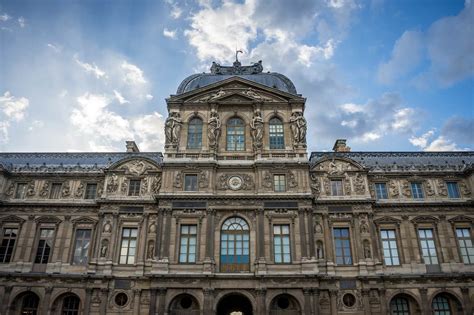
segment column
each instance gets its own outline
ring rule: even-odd
[[[306,233],[305,222],[304,223],[305,210],[303,209],[298,209],[298,217],[300,233],[301,251],[301,257],[307,258],[308,257],[307,250]]]
[[[133,290],[134,296],[133,314],[134,315],[139,315],[140,313],[140,302],[141,290],[139,289],[135,289]]]
[[[105,315],[107,313],[107,309],[108,295],[109,289],[107,288],[102,288],[100,289],[101,293],[101,298],[100,309],[100,313],[101,315]]]
[[[307,315],[312,315],[313,313],[311,302],[311,289],[307,288],[305,288],[303,289],[304,301],[304,314]]]
[[[313,214],[311,210],[309,210],[306,212],[307,222],[307,228],[309,239],[309,255],[310,257],[314,257],[316,256],[315,251],[315,245],[314,230],[313,225],[314,227],[313,220]]]
[[[84,315],[89,315],[90,313],[90,308],[91,298],[93,290],[92,288],[86,288],[85,290],[86,294],[85,296],[84,307],[83,309]]]
[[[166,306],[165,305],[166,300],[165,302],[166,293],[167,289],[165,288],[159,288],[158,291],[158,315],[165,315]]]
[[[422,315],[430,315],[431,313],[431,306],[429,302],[428,303],[427,293],[427,289],[425,288],[420,288],[419,291],[420,291],[421,299],[421,303],[420,308],[421,306],[421,311]]]
[[[42,314],[49,314],[50,309],[49,305],[50,305],[51,294],[53,290],[53,287],[45,287],[44,290],[45,290],[45,294],[42,305],[41,310],[42,308]]]
[[[170,237],[171,231],[171,216],[172,210],[170,209],[166,209],[165,212],[164,218],[165,222],[164,233],[164,239],[162,245],[162,257],[165,258],[163,257],[169,258]]]
[[[312,293],[313,291],[313,311],[314,315],[318,315],[320,314],[320,310],[319,306],[320,302],[319,301],[320,292],[319,288],[313,288]]]
[[[155,249],[156,255],[158,259],[161,259],[162,255],[161,257],[162,245],[161,247],[163,232],[163,215],[164,209],[158,209],[157,227],[156,238],[156,247]]]
[[[336,289],[332,289],[330,291],[329,289],[330,299],[331,312],[330,313],[335,315],[335,314],[339,313],[337,311],[337,296],[338,290]]]
[[[11,286],[4,286],[4,293],[3,297],[2,304],[0,307],[1,314],[7,314],[7,313],[9,306],[10,295],[13,287]]]
[[[156,288],[152,288],[150,291],[150,300],[149,311],[149,315],[155,315],[156,313],[156,302],[157,290]]]
[[[386,300],[386,290],[385,288],[381,288],[380,290],[379,288],[380,306],[381,314],[387,314],[387,306],[389,301]]]
[[[32,249],[36,231],[35,216],[33,215],[29,215],[27,220],[26,225],[22,230],[23,236],[18,237],[18,241],[22,240],[22,243],[17,244],[17,248],[21,248],[20,261],[30,261],[30,256],[29,255],[33,252]]]
[[[213,314],[214,294],[214,289],[210,288],[204,288],[203,291],[204,298],[203,301],[203,314]]]
[[[261,208],[256,210],[257,214],[257,235],[258,239],[257,254],[258,258],[256,259],[264,261],[265,259],[265,254],[264,239],[265,235],[264,230],[264,209],[261,209]]]
[[[467,315],[473,314],[473,309],[471,300],[469,294],[469,288],[467,287],[461,287],[461,289],[463,300],[464,310],[464,314]]]
[[[372,315],[371,308],[369,301],[369,297],[370,289],[362,289],[362,296],[364,308],[364,314],[367,315]]]
[[[327,261],[329,261],[334,262],[333,243],[332,233],[331,228],[328,221],[328,215],[324,214],[322,218],[322,222],[324,226],[323,228],[325,243],[324,241],[325,249],[325,257]]]
[[[208,259],[212,260],[214,256],[214,224],[215,210],[213,209],[207,209],[207,213],[206,232],[206,244],[205,242],[206,250],[206,259]]]
[[[257,290],[256,288],[257,300],[257,314],[255,315],[266,315],[266,303],[265,305],[266,289],[264,288],[258,288]]]
[[[70,226],[71,226],[70,220],[72,216],[68,215],[67,214],[64,218],[63,224],[61,224],[62,228],[61,235],[59,239],[59,245],[57,249],[57,253],[56,258],[51,261],[53,262],[68,262],[69,249],[69,245],[73,242],[70,241],[73,230]],[[65,241],[69,239],[68,243]]]

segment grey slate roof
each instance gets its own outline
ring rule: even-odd
[[[84,153],[0,153],[0,165],[5,169],[12,172],[99,172],[113,164],[121,160],[134,157],[139,158],[147,158],[152,160],[158,164],[162,164],[163,155],[159,152],[144,152],[134,153],[120,152],[114,153],[110,152],[98,153],[100,152],[88,153]]]
[[[297,95],[296,88],[290,79],[280,73],[272,72],[262,73],[263,68],[261,64],[261,61],[250,66],[241,66],[237,60],[232,66],[221,66],[213,62],[210,73],[194,74],[184,79],[177,89],[177,95],[181,94],[200,88],[207,86],[214,83],[228,79],[236,76],[251,81],[267,86],[271,88],[275,88],[281,91]]]
[[[334,158],[339,157],[351,159],[365,167],[373,170],[388,171],[409,171],[411,170],[426,171],[446,170],[461,171],[474,166],[474,151],[465,151],[461,152],[311,152],[310,165],[313,166],[324,158]]]

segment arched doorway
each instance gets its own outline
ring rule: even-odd
[[[432,301],[432,312],[436,315],[440,314],[445,315],[460,315],[464,314],[461,304],[456,297],[451,294],[443,292],[435,296]]]
[[[420,307],[413,297],[407,294],[397,294],[391,299],[390,304],[390,315],[420,315],[421,313]]]
[[[51,314],[58,315],[78,315],[82,312],[80,310],[81,302],[79,297],[73,293],[65,293],[56,298],[52,306]]]
[[[198,301],[190,294],[180,294],[174,298],[170,304],[169,311],[169,315],[200,315],[200,309]]]
[[[270,306],[270,315],[301,315],[301,310],[298,302],[295,298],[288,294],[281,294],[272,299]]]
[[[37,315],[39,311],[38,309],[39,305],[39,297],[35,293],[31,292],[23,292],[16,297],[13,302],[10,308],[11,314],[32,315]]]
[[[239,217],[231,217],[224,222],[221,229],[221,241],[220,264],[220,268],[221,272],[248,272],[250,269],[250,265],[249,246],[250,240],[249,227],[246,221]]]
[[[236,294],[231,294],[227,295],[220,299],[219,303],[217,305],[217,315],[253,315],[253,309],[252,304],[248,298],[243,295],[235,293]]]

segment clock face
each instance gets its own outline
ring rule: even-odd
[[[243,182],[241,177],[239,176],[231,176],[228,181],[228,183],[229,187],[233,190],[237,190],[241,188]]]

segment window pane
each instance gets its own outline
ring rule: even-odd
[[[197,149],[201,148],[202,144],[202,120],[198,118],[194,118],[189,122],[188,129],[188,142],[187,144],[188,148],[193,149]]]
[[[335,247],[336,259],[336,263],[341,264],[352,264],[351,250],[350,247],[349,228],[333,228],[333,234]]]
[[[185,191],[197,191],[198,189],[198,176],[193,174],[194,175],[185,175]]]
[[[120,254],[121,254],[120,261],[121,264],[134,264],[135,260],[136,245],[138,232],[138,228],[124,228],[122,231],[122,238]]]
[[[283,124],[281,120],[275,117],[270,120],[269,131],[269,139],[270,149],[284,149],[284,133]]]

